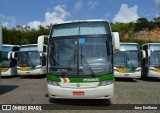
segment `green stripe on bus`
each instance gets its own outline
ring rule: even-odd
[[[93,78],[67,78],[71,81],[68,81],[73,83],[76,82],[98,82],[106,80],[109,80],[114,78],[113,74],[107,74],[105,75],[101,75],[101,77]],[[51,80],[59,82],[61,82],[61,81],[60,77],[58,77],[54,75],[48,74],[47,76],[47,80]]]

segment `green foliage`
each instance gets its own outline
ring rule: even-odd
[[[148,28],[149,24],[148,20],[145,18],[139,18],[139,20],[138,18],[135,26],[135,30],[134,28],[135,31],[140,31],[140,30]]]
[[[33,44],[37,43],[37,40],[38,36],[43,35],[49,35],[50,31],[50,26],[42,27],[44,26],[39,26],[39,29],[32,29],[28,26],[24,27],[17,25],[15,28],[9,29],[5,27],[3,27],[3,36],[4,44],[12,44],[16,45],[29,44]],[[158,27],[160,28],[160,17],[157,17],[152,19],[154,20],[149,22],[146,18],[138,18],[136,23],[129,22],[131,23],[114,23],[116,24],[111,23],[111,28],[113,32],[119,32],[121,34],[126,33],[130,31],[134,31],[136,32],[144,29],[151,30],[152,30]],[[120,38],[121,42],[136,42],[140,44],[142,44],[147,43],[152,41],[147,41],[143,40],[128,38]]]
[[[158,43],[157,41],[145,40],[138,39],[130,38],[120,38],[120,42],[125,42],[138,43],[141,45],[147,43],[155,43],[153,42]]]
[[[135,26],[135,23],[129,22],[131,23],[119,23],[113,24],[112,22],[111,27],[111,28],[113,32],[118,32],[125,31],[126,32],[130,30],[133,30]]]
[[[45,28],[46,27],[39,26],[39,29],[38,30],[32,29],[31,30],[29,26],[25,27],[24,28],[20,26],[15,26],[17,27],[10,29],[5,28],[7,27],[3,27],[3,36],[4,44],[12,44],[16,45],[29,44],[33,44],[37,43],[37,40],[38,36],[43,35],[49,35],[50,29],[49,27]]]

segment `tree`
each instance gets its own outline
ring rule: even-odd
[[[138,31],[143,29],[148,28],[149,23],[147,19],[145,18],[141,18],[137,19],[135,27],[135,30]]]

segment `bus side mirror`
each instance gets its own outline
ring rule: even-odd
[[[45,36],[43,35],[44,36],[39,36],[38,39],[37,43],[38,47],[38,52],[43,52],[43,48],[44,40]]]
[[[151,50],[148,49],[147,52],[147,57],[150,57],[151,55]]]
[[[144,58],[146,58],[146,52],[143,50],[141,50],[141,56],[142,60]]]
[[[8,52],[8,59],[10,60],[12,57],[12,52]]]
[[[117,32],[112,32],[112,34],[113,40],[112,38],[114,50],[119,50],[120,43],[119,38],[119,33]]]
[[[48,36],[42,35],[43,36],[39,36],[38,39],[37,43],[38,47],[38,52],[43,52],[43,50],[44,38],[48,38]]]
[[[18,52],[11,52],[12,59],[17,59],[17,58],[18,54],[17,56]]]

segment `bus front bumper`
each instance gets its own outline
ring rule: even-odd
[[[9,68],[5,71],[2,71],[1,74],[1,76],[10,76],[17,75],[17,70],[14,68]],[[3,70],[3,69],[2,68],[2,70]]]
[[[114,72],[115,78],[141,78],[141,70],[140,72],[128,73],[126,73]]]
[[[41,75],[46,74],[46,71],[43,69],[34,69],[36,70],[27,71],[17,70],[19,76],[22,76],[27,75],[25,76],[30,75]]]
[[[55,86],[47,84],[48,86],[48,92],[50,97],[53,98],[57,98],[72,99],[108,99],[113,97],[114,95],[114,84],[112,84],[105,86],[99,86],[95,88],[63,88],[59,86]]]
[[[160,78],[160,72],[150,71],[148,73],[148,77],[151,77]]]

